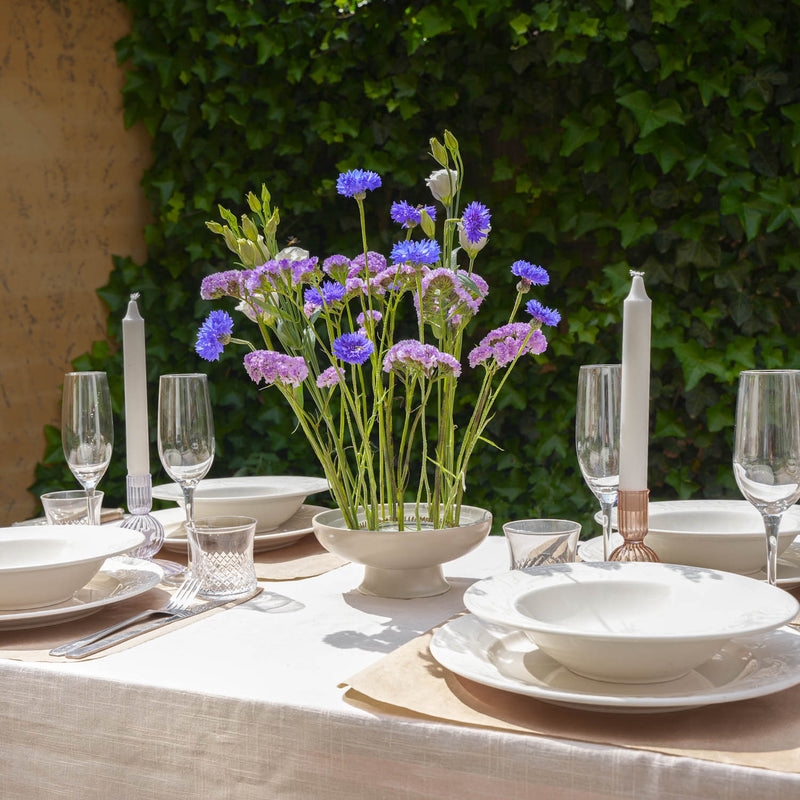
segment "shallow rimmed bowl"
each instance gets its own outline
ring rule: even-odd
[[[658,501],[648,503],[649,528],[645,543],[655,551],[663,562],[718,569],[746,575],[753,575],[764,569],[766,564],[766,533],[761,515],[747,500],[706,500]],[[800,506],[792,506],[783,514],[778,541],[778,554],[783,553],[800,533]],[[612,514],[612,524],[616,527],[616,508]],[[602,518],[599,514],[594,517],[602,525]]]
[[[44,525],[27,528],[12,527],[0,529],[0,610],[39,608],[64,602],[93,578],[107,558],[127,552],[140,546],[145,539],[142,533],[117,526],[63,525]]]
[[[308,495],[329,490],[328,481],[323,478],[303,476],[247,476],[209,479],[201,481],[195,489],[194,502],[194,514],[196,518],[214,516],[244,515],[257,519],[256,533],[263,533],[274,529],[296,514]],[[178,484],[165,484],[153,488],[153,496],[160,499],[173,501],[183,506],[183,494]]]
[[[651,683],[676,679],[713,657],[731,638],[774,630],[795,617],[800,606],[791,595],[760,581],[728,572],[671,564],[597,562],[546,566],[506,573],[472,584],[463,596],[467,609],[484,621],[524,632],[541,650],[572,671],[587,678],[617,683]]]

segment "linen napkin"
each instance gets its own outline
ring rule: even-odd
[[[142,594],[103,608],[95,613],[79,619],[31,629],[0,631],[0,658],[23,661],[75,663],[86,660],[91,660],[122,651],[146,641],[159,637],[242,603],[244,598],[234,599],[224,605],[185,619],[179,620],[79,660],[50,656],[49,651],[57,646],[77,639],[131,617],[145,610],[161,608],[178,588],[168,588],[160,585]],[[147,624],[148,619],[139,624]]]

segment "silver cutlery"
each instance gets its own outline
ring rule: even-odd
[[[199,579],[189,577],[163,607],[155,609],[148,609],[131,617],[76,640],[63,644],[51,650],[49,655],[56,656],[66,655],[72,651],[93,643],[115,632],[155,615],[163,615],[170,616],[188,611],[194,601],[200,587]]]
[[[232,602],[242,603],[254,597],[262,591],[262,587],[258,587],[244,597],[223,598],[207,602],[165,618],[156,620],[141,627],[131,628],[109,635],[102,639],[69,651],[65,654],[68,659],[79,659],[96,653],[179,620],[188,618],[226,605]]]

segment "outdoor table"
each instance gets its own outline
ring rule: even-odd
[[[800,774],[655,751],[457,723],[346,697],[348,679],[462,610],[462,592],[473,581],[508,569],[508,553],[503,537],[491,537],[476,550],[444,568],[454,587],[441,597],[407,601],[367,597],[355,591],[363,569],[351,563],[310,579],[266,583],[261,597],[105,657],[74,663],[48,663],[0,659],[0,798],[6,800],[208,798],[215,800],[315,798],[338,800],[409,798],[568,798],[576,800],[599,798],[727,798],[787,798],[800,796]],[[659,726],[661,717],[680,726],[683,712],[647,715]],[[276,593],[293,601],[270,611]],[[593,712],[573,711],[589,721],[601,716]],[[612,715],[623,727],[634,715]]]

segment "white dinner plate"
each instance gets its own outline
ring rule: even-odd
[[[318,513],[329,509],[318,506],[304,504],[291,518],[276,528],[264,533],[256,533],[254,540],[254,552],[260,552],[287,547],[313,532],[312,519]],[[153,512],[153,516],[161,522],[165,529],[165,539],[163,547],[168,550],[185,553],[187,549],[187,540],[184,526],[185,514],[181,507]]]
[[[435,632],[430,645],[431,654],[443,666],[458,675],[481,684],[555,704],[579,709],[618,713],[647,713],[673,711],[741,700],[772,694],[800,683],[800,634],[788,628],[730,641],[711,659],[679,679],[655,684],[623,684],[595,681],[573,673],[539,650],[523,633],[485,624],[472,614],[453,619]]]
[[[780,556],[777,561],[778,570],[777,585],[784,589],[789,590],[800,586],[800,536],[798,536],[787,549]],[[579,543],[578,555],[582,561],[603,561],[603,540],[600,536]],[[610,549],[612,550],[623,543],[623,539],[619,533],[613,532],[610,541]],[[763,570],[748,576],[755,579],[766,580],[766,574]]]
[[[143,559],[122,556],[107,559],[93,578],[67,601],[48,607],[18,611],[0,611],[0,630],[27,629],[75,620],[91,614],[106,606],[121,602],[141,594],[157,585],[163,579],[163,572],[159,566]]]

